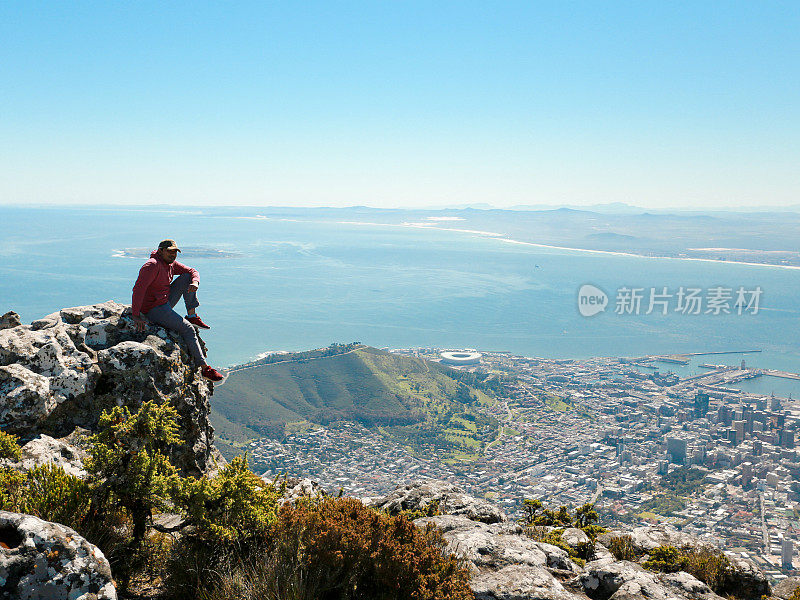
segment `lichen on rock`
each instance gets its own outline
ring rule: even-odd
[[[0,511],[0,598],[12,598],[26,600],[70,600],[77,599],[116,600],[117,595],[108,561],[100,550],[68,527],[29,515]]]
[[[151,324],[145,332],[136,332],[128,306],[111,301],[100,304],[66,308],[26,325],[16,324],[12,317],[4,320],[12,325],[0,329],[0,429],[18,435],[25,442],[43,434],[60,439],[80,427],[92,432],[102,411],[125,404],[135,411],[147,400],[171,403],[178,411],[181,443],[170,447],[170,458],[183,474],[201,475],[214,469],[221,457],[213,446],[213,430],[209,419],[210,411],[209,398],[213,392],[213,384],[203,379],[192,363],[184,343],[177,334]]]

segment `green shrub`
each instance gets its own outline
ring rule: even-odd
[[[80,478],[65,472],[62,467],[49,463],[32,468],[26,475],[26,486],[27,506],[23,512],[37,516],[46,520],[61,523],[73,528],[79,528],[89,510],[90,494],[90,486]]]
[[[18,440],[17,436],[0,431],[0,459],[7,459],[20,460],[20,447],[17,440]]]
[[[595,509],[593,504],[588,503],[578,507],[573,518],[567,506],[560,506],[558,510],[544,509],[542,502],[537,499],[524,499],[523,504],[524,516],[518,521],[525,527],[540,526],[556,527],[561,526],[580,528],[588,536],[591,542],[595,542],[598,535],[607,531],[597,523],[599,516]]]
[[[689,545],[678,548],[671,546],[661,546],[650,551],[648,560],[644,562],[644,567],[649,569],[668,573],[682,571],[689,573],[706,584],[717,594],[727,594],[736,592],[732,585],[732,574],[733,568],[728,558],[720,551],[707,546],[694,547]]]
[[[133,523],[132,544],[134,548],[144,540],[148,522],[154,511],[170,507],[169,498],[178,481],[177,471],[167,458],[167,446],[180,441],[177,431],[177,411],[168,404],[159,405],[149,400],[133,415],[125,405],[103,412],[99,420],[98,432],[89,438],[90,456],[85,465],[93,486],[91,511],[93,518],[114,506],[122,507],[128,512]]]
[[[67,473],[61,467],[48,463],[34,468],[26,472],[22,472],[6,469],[0,472],[0,509],[34,515],[45,520],[58,522],[73,527],[81,522],[88,511],[89,501],[89,486],[79,478]]]
[[[323,497],[282,507],[266,533],[248,540],[240,538],[216,545],[205,543],[196,536],[185,536],[176,544],[166,586],[166,598],[202,598],[206,600],[240,599],[251,600],[407,600],[471,600],[473,596],[468,584],[468,572],[459,560],[445,552],[446,545],[439,533],[431,526],[424,530],[417,528],[403,515],[391,517],[369,509],[356,499]]]
[[[45,520],[61,523],[71,528],[101,549],[114,570],[129,564],[131,557],[127,547],[126,524],[125,516],[114,506],[94,518],[89,518],[92,491],[89,483],[65,472],[60,466],[45,464],[25,472],[8,469],[0,469],[0,509],[34,515]]]
[[[235,457],[214,479],[189,477],[180,481],[173,496],[176,502],[192,525],[198,528],[197,535],[210,540],[232,541],[264,534],[275,519],[283,489],[277,489],[275,485],[266,483],[249,469],[246,456]]]
[[[565,551],[573,561],[580,566],[584,566],[586,562],[595,558],[595,551],[593,542],[582,542],[573,547],[568,544],[562,539],[563,529],[558,529],[548,530],[544,527],[540,527],[534,526],[527,531],[528,536],[535,540],[555,546]]]
[[[440,515],[441,513],[439,506],[441,501],[437,500],[433,500],[421,508],[416,510],[409,510],[401,511],[403,515],[411,521],[413,521],[418,518],[431,517]]]
[[[629,535],[618,536],[612,537],[608,546],[609,551],[613,554],[616,560],[622,560],[635,561],[638,557],[632,537]]]
[[[795,589],[791,595],[786,599],[789,600],[800,600],[800,586],[796,588]]]
[[[24,512],[22,509],[26,507],[27,499],[27,488],[25,474],[10,468],[2,468],[0,471],[0,509],[13,512]]]
[[[645,568],[656,571],[668,573],[673,573],[683,570],[683,556],[681,552],[673,546],[660,546],[649,551],[649,557],[644,564]]]

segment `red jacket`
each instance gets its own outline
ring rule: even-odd
[[[132,314],[137,317],[140,313],[146,313],[153,308],[164,304],[168,302],[172,277],[186,273],[191,275],[193,284],[197,285],[199,281],[199,275],[197,270],[186,266],[176,261],[168,265],[158,254],[158,251],[153,251],[150,258],[141,268],[136,282],[133,288],[132,305]]]

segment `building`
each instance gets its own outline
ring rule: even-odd
[[[440,353],[441,359],[441,363],[455,365],[472,365],[480,363],[482,357],[481,353],[473,351],[446,351]]]
[[[667,453],[669,454],[671,462],[679,464],[685,464],[687,451],[687,440],[684,438],[680,438],[668,436],[666,439],[667,443]]]
[[[788,569],[792,569],[793,551],[793,544],[792,540],[784,536],[782,541],[781,550],[781,562],[783,567]]]
[[[700,418],[705,416],[709,409],[709,395],[706,393],[698,391],[695,396],[694,401],[694,414],[695,418]]]

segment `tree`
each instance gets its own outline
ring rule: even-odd
[[[120,505],[127,510],[133,523],[131,550],[137,550],[145,537],[148,522],[155,510],[162,510],[167,507],[171,491],[178,481],[177,469],[169,462],[166,454],[168,445],[179,442],[176,410],[169,404],[158,405],[153,401],[147,401],[132,415],[127,406],[116,407],[101,414],[97,433],[88,439],[91,444],[90,457],[86,463],[86,469],[90,476],[90,482],[93,487],[90,515],[99,515],[111,505]]]
[[[587,503],[577,508],[575,515],[575,523],[576,527],[581,528],[587,527],[599,521],[599,516],[595,509],[593,504]]]
[[[537,513],[542,510],[543,506],[541,500],[535,499],[524,499],[523,504],[523,510],[525,511],[525,515],[523,519],[524,524],[528,525],[532,525],[537,517]]]

